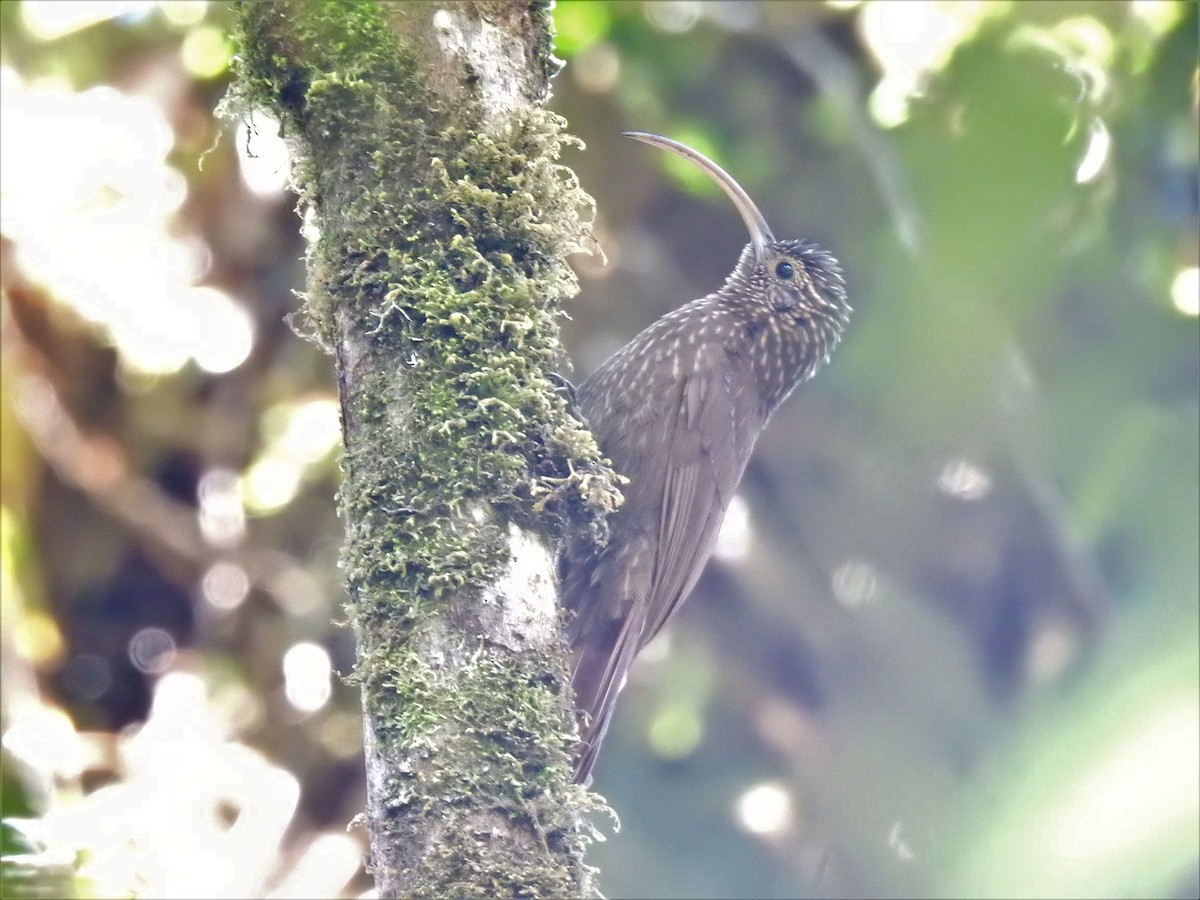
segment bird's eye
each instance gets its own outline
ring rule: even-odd
[[[779,262],[775,268],[775,273],[780,279],[791,280],[795,274],[795,269],[789,262]]]

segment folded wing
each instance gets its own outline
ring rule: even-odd
[[[577,781],[586,781],[626,674],[638,652],[654,637],[694,587],[713,548],[726,509],[744,469],[758,426],[739,420],[730,380],[738,371],[727,366],[723,369],[701,368],[676,382],[674,396],[653,428],[663,428],[665,452],[652,459],[635,456],[627,461],[605,448],[618,469],[631,476],[626,503],[619,512],[633,528],[623,527],[623,534],[634,536],[620,547],[610,547],[587,575],[587,586],[578,583],[583,573],[571,573],[581,594],[573,591],[568,580],[566,594],[578,598],[579,614],[570,632],[574,661],[573,684],[580,707],[589,715],[576,774]],[[639,490],[639,485],[664,485],[661,496],[648,496]]]

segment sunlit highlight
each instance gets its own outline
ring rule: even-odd
[[[248,594],[250,585],[249,576],[241,566],[229,561],[218,561],[207,570],[201,580],[201,593],[205,601],[216,610],[229,611],[239,607]]]
[[[771,835],[782,831],[792,826],[794,815],[791,794],[783,785],[772,782],[764,782],[751,787],[738,797],[735,807],[735,818],[740,827],[751,834],[760,835]]]
[[[1171,296],[1174,307],[1182,314],[1193,317],[1200,316],[1200,267],[1193,267],[1181,269],[1172,281],[1171,290]]]
[[[26,555],[22,552],[30,536],[26,534],[23,518],[15,513],[6,504],[0,504],[0,598],[4,605],[4,650],[36,665],[49,666],[60,658],[65,648],[65,641],[55,618],[44,610],[27,607],[24,596],[19,561]],[[29,378],[22,378],[18,383],[16,403],[20,409],[23,397],[19,387]],[[12,693],[17,696],[22,691],[14,684]]]
[[[739,494],[735,494],[731,499],[719,532],[713,555],[722,561],[734,563],[745,560],[749,555],[752,544],[753,534],[749,506]]]
[[[152,11],[155,4],[146,0],[90,0],[86,3],[75,0],[26,0],[21,6],[21,16],[24,26],[36,40],[51,41],[114,18],[129,16],[144,16]]]
[[[874,599],[877,589],[877,577],[874,567],[868,562],[858,559],[851,559],[838,566],[834,571],[831,581],[831,587],[837,599],[850,608],[860,606]]]
[[[1200,706],[1193,699],[1160,710],[1105,758],[1093,762],[1069,796],[1055,808],[1053,817],[1036,835],[1042,837],[1034,845],[1070,865],[1087,866],[1117,858],[1157,839],[1157,832],[1165,832],[1200,815]]]
[[[1133,18],[1145,23],[1157,34],[1164,34],[1174,26],[1181,16],[1185,14],[1186,4],[1171,0],[1132,0],[1129,4],[1129,11]]]
[[[13,71],[0,72],[6,128],[0,130],[0,152],[6,162],[0,172],[0,230],[14,242],[16,258],[23,271],[84,318],[102,327],[115,347],[124,371],[153,375],[175,373],[191,359],[204,370],[218,375],[234,369],[248,357],[254,340],[253,321],[239,302],[214,288],[194,285],[205,274],[210,254],[194,235],[172,235],[173,220],[188,192],[185,177],[166,163],[174,143],[174,134],[156,101],[100,86],[78,94],[58,84],[25,85]]]
[[[1003,11],[1003,5],[975,0],[959,3],[943,3],[936,0],[870,0],[860,9],[859,20],[865,41],[880,64],[883,74],[867,103],[871,113],[880,126],[893,127],[907,120],[909,99],[921,93],[927,74],[944,66],[957,46],[972,36],[986,18]]]
[[[303,467],[294,461],[274,456],[266,456],[253,463],[246,473],[245,482],[246,505],[249,511],[259,515],[269,514],[281,510],[295,498],[299,490],[303,474]]]
[[[253,346],[254,322],[244,308],[227,295],[213,288],[201,286],[189,289],[180,296],[186,299],[194,316],[188,351],[201,368],[214,374],[229,372],[241,365],[248,357]]]
[[[207,540],[215,546],[227,547],[238,543],[245,534],[245,514],[242,502],[242,489],[241,482],[236,473],[225,469],[212,469],[201,477],[198,487],[199,519],[201,530]]]
[[[316,244],[320,238],[320,228],[317,222],[315,208],[310,205],[305,207],[300,232],[305,241],[310,245]]]
[[[311,642],[301,642],[292,646],[284,656],[283,663],[286,697],[293,707],[302,712],[311,713],[322,708],[332,696],[332,661],[327,651],[319,645]]]
[[[966,459],[960,458],[948,462],[937,479],[937,486],[940,491],[958,499],[966,501],[974,501],[982,499],[990,494],[992,487],[992,477],[984,468]]]
[[[212,26],[202,26],[193,29],[188,33],[180,47],[180,57],[183,67],[195,77],[204,79],[215,78],[227,70],[231,53],[231,48],[221,30]]]
[[[175,27],[184,28],[198,24],[206,16],[208,5],[207,0],[167,0],[159,4],[159,11],[165,20]]]
[[[1043,621],[1039,622],[1033,631],[1026,654],[1026,669],[1033,684],[1044,684],[1061,675],[1079,651],[1080,637],[1077,627],[1072,627],[1071,623],[1059,617],[1048,617]]]
[[[300,791],[296,778],[249,748],[227,740],[228,727],[207,699],[204,684],[194,674],[170,673],[158,681],[148,722],[119,740],[120,779],[78,799],[52,808],[36,825],[49,846],[79,854],[79,876],[89,881],[95,896],[198,897],[265,896],[265,883],[278,866],[280,847],[297,806]],[[52,728],[43,722],[37,751],[41,764],[80,741],[67,720]],[[334,896],[338,891],[314,888],[309,895]]]
[[[82,772],[87,756],[85,748],[67,714],[58,708],[39,704],[29,706],[17,712],[2,739],[3,747],[45,778],[76,778]]]
[[[639,655],[639,661],[642,666],[651,665],[665,660],[672,654],[674,639],[674,633],[669,623],[645,646]]]
[[[286,143],[281,135],[278,120],[266,112],[255,112],[251,118],[244,120],[239,124],[237,141],[239,149],[238,159],[243,182],[250,191],[258,196],[269,197],[277,196],[287,189],[290,177],[290,158]]]
[[[245,500],[248,509],[255,514],[266,515],[280,510],[294,499],[309,468],[328,458],[331,452],[340,445],[341,436],[338,401],[331,397],[316,397],[296,403],[279,404],[267,411],[263,420],[266,442],[260,454],[247,470],[245,481]]]
[[[915,853],[903,835],[903,822],[895,821],[889,831],[887,838],[887,845],[897,859],[903,862],[907,862],[915,859]]]
[[[1059,37],[1068,41],[1085,56],[1104,67],[1108,67],[1114,61],[1116,53],[1116,41],[1112,32],[1102,20],[1090,15],[1065,18],[1054,25],[1052,30]]]
[[[683,34],[693,29],[700,18],[700,3],[695,0],[657,0],[646,3],[644,7],[647,18],[651,24],[660,30],[672,34]]]
[[[306,463],[314,463],[326,457],[341,441],[341,432],[339,416],[340,408],[338,401],[332,397],[317,397],[288,406],[285,414],[286,422],[275,444],[280,453]]]
[[[294,867],[277,888],[267,895],[268,900],[306,900],[313,897],[330,897],[339,896],[342,889],[358,870],[362,855],[362,850],[359,844],[345,834],[325,833],[313,840]]]
[[[93,0],[26,0],[21,5],[21,22],[35,40],[52,41],[112,19],[141,19],[156,11],[171,25],[178,28],[186,28],[202,21],[207,11],[208,0]]]
[[[1097,119],[1092,122],[1089,131],[1089,140],[1083,156],[1077,168],[1075,175],[1075,183],[1086,184],[1095,181],[1103,171],[1110,155],[1111,145],[1111,136],[1103,121]]]

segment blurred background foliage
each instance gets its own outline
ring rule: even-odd
[[[645,654],[629,684],[595,779],[623,826],[593,853],[607,896],[739,897],[880,896],[1196,897],[1200,890],[1200,402],[1196,4],[1188,2],[585,2],[554,7],[563,70],[552,103],[588,145],[566,158],[598,203],[596,230],[608,259],[577,258],[583,289],[563,327],[578,379],[660,314],[718,286],[746,238],[730,204],[690,168],[619,137],[622,129],[656,130],[716,157],[758,202],[777,235],[817,239],[843,260],[857,317],[832,365],[784,406],[759,445],[713,561],[685,611]],[[0,170],[3,278],[0,437],[4,853],[8,897],[28,863],[52,866],[81,894],[162,896],[357,896],[369,883],[358,867],[363,835],[344,826],[363,806],[357,695],[337,678],[353,664],[337,569],[337,417],[331,361],[288,329],[305,241],[273,122],[213,118],[230,76],[229,8],[216,2],[0,3]]]

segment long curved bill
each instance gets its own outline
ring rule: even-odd
[[[762,261],[767,245],[774,240],[772,232],[761,213],[740,185],[718,165],[699,152],[681,143],[655,134],[628,130],[622,135],[671,152],[691,162],[704,171],[730,198],[741,215],[749,231],[756,259]]]

